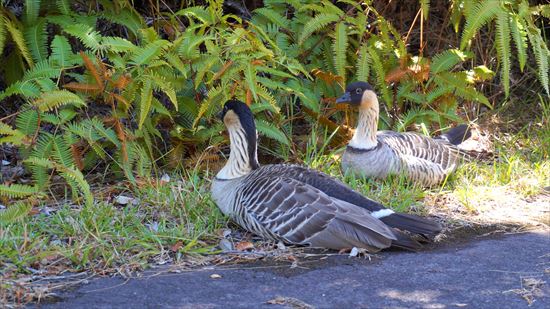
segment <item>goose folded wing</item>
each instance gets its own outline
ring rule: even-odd
[[[360,194],[339,180],[319,171],[296,165],[268,165],[264,167],[266,173],[272,176],[279,176],[293,179],[311,186],[321,191],[330,197],[356,205],[371,211],[376,211],[386,209],[383,205]]]
[[[268,177],[263,179],[268,187],[268,192],[255,196],[243,196],[244,205],[250,217],[278,238],[290,243],[335,249],[341,249],[355,247],[365,248],[373,252],[390,246],[395,237],[391,229],[378,219],[370,215],[369,211],[339,200],[330,197],[312,186],[290,178],[276,177]],[[251,192],[251,190],[243,190],[243,192]],[[250,201],[248,206],[246,201]]]
[[[413,133],[400,133],[388,131],[383,131],[377,136],[380,140],[392,148],[397,154],[409,156],[435,163],[440,164],[442,168],[446,170],[455,166],[457,162],[458,158],[465,156],[457,147],[443,140],[435,140],[429,137]]]

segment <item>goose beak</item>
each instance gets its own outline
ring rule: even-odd
[[[342,96],[337,99],[336,98],[336,103],[350,103],[351,101],[351,96],[349,92],[345,92]]]

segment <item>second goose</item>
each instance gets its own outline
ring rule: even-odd
[[[410,132],[400,133],[389,131],[377,131],[379,114],[379,105],[377,96],[372,87],[367,82],[356,82],[347,86],[346,91],[336,102],[350,104],[359,108],[359,116],[357,128],[342,157],[342,167],[344,171],[348,171],[361,176],[377,178],[384,178],[392,174],[404,173],[411,181],[426,186],[432,186],[443,182],[450,173],[456,170],[459,164],[466,155],[455,146],[459,144],[470,136],[470,131],[466,125],[461,125],[436,138],[431,138]]]
[[[269,240],[282,241],[286,243],[334,249],[364,248],[373,252],[392,246],[415,250],[422,246],[403,231],[430,237],[442,231],[438,223],[413,215],[396,213],[354,191],[341,182],[315,170],[295,165],[280,164],[260,166],[257,160],[257,135],[252,112],[244,102],[232,100],[225,104],[222,113],[222,119],[229,133],[230,141],[230,153],[228,161],[213,180],[211,190],[213,198],[221,211],[245,229]]]

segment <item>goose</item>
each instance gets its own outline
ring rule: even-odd
[[[467,125],[461,125],[436,138],[432,138],[410,132],[400,133],[389,131],[377,131],[379,112],[379,105],[377,96],[372,87],[367,82],[354,82],[347,86],[344,94],[335,103],[346,103],[359,108],[359,117],[357,127],[342,156],[341,166],[344,171],[360,176],[382,179],[392,174],[404,173],[413,182],[428,187],[442,183],[450,173],[455,171],[462,159],[467,158],[467,155],[455,146],[459,144],[470,136],[470,131]]]
[[[211,195],[220,210],[243,228],[265,239],[290,244],[325,248],[339,250],[356,247],[365,249],[369,252],[375,252],[391,246],[414,250],[421,248],[421,244],[409,234],[418,234],[425,238],[433,237],[442,230],[439,224],[415,215],[394,212],[354,191],[343,183],[321,172],[298,165],[285,164],[259,165],[257,157],[257,133],[252,112],[246,104],[237,100],[229,100],[225,104],[221,113],[221,118],[229,134],[230,144],[230,152],[228,160],[212,181]]]

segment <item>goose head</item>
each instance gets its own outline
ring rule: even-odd
[[[372,86],[366,82],[359,81],[349,84],[346,88],[345,93],[339,98],[336,101],[336,103],[344,103],[359,107],[359,109],[374,109],[378,110],[378,101],[377,96]]]
[[[230,100],[225,103],[220,116],[228,131],[230,138],[230,156],[228,161],[224,167],[218,174],[217,178],[229,179],[243,176],[247,174],[251,171],[259,167],[257,156],[257,136],[253,113],[248,106],[243,102],[236,100]]]

